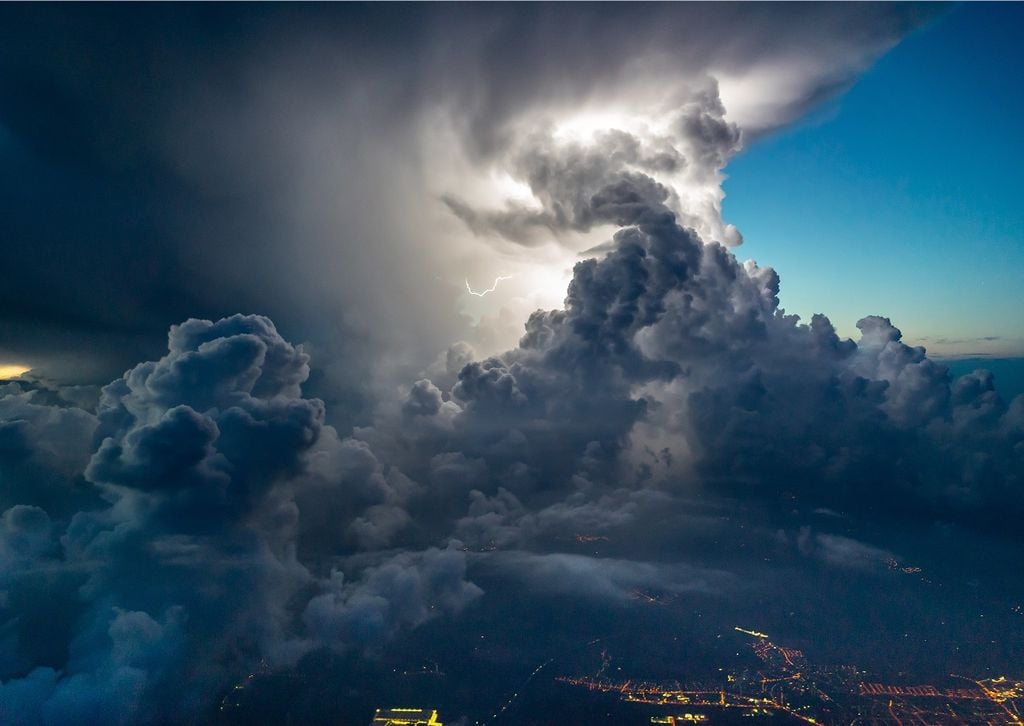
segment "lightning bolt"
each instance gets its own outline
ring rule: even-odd
[[[468,281],[468,277],[465,281],[465,284],[468,294],[479,297],[484,297],[489,293],[494,292],[501,281],[512,279],[515,275],[510,275],[508,276],[498,276],[494,281],[493,285],[489,288],[480,292],[477,292],[472,289]]]

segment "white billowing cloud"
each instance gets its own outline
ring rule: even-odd
[[[216,318],[242,310],[267,314],[315,357],[317,393],[346,407],[346,424],[367,422],[377,400],[426,367],[450,343],[464,338],[488,354],[513,345],[529,312],[560,306],[577,254],[606,240],[609,229],[542,225],[517,241],[465,225],[442,200],[453,197],[476,210],[542,211],[546,203],[515,161],[535,134],[549,135],[554,146],[586,143],[586,137],[617,129],[633,136],[652,154],[674,148],[688,163],[649,174],[674,190],[673,208],[705,237],[735,245],[739,233],[720,219],[721,170],[742,139],[788,121],[840,88],[917,23],[926,10],[894,5],[731,6],[727,5],[577,6],[422,6],[394,18],[389,9],[291,8],[228,11],[146,10],[151,23],[74,8],[49,9],[38,44],[15,38],[2,70],[54,91],[56,100],[5,88],[3,123],[20,154],[11,174],[47,180],[53,153],[77,170],[71,195],[97,193],[106,203],[72,216],[45,193],[8,210],[18,240],[1,251],[0,268],[19,271],[0,284],[0,306],[10,323],[0,330],[1,357],[36,367],[42,376],[99,383],[160,350],[160,332],[169,324],[193,316]],[[740,135],[727,144],[714,143],[716,126],[691,115],[698,107],[734,126]],[[101,39],[131,33],[140,49],[170,46],[171,63],[158,52],[136,54]],[[464,291],[504,274],[516,277],[483,299]],[[123,225],[124,205],[140,210],[138,226]],[[142,238],[147,240],[146,255],[123,255]],[[20,255],[18,250],[43,246],[54,255]],[[84,38],[74,30],[88,25],[99,31]],[[136,195],[122,200],[118,178]],[[54,221],[44,229],[32,222],[42,215]]]
[[[789,122],[845,86],[880,53],[896,42],[899,34],[864,34],[848,15],[825,13],[817,25],[835,32],[835,37],[802,38],[791,45],[762,38],[752,44],[742,33],[718,46],[698,41],[685,50],[689,29],[683,29],[673,45],[656,32],[654,42],[631,49],[630,58],[617,67],[613,59],[598,82],[580,85],[563,98],[545,92],[546,71],[539,80],[536,95],[492,121],[501,131],[485,154],[463,144],[461,109],[437,106],[420,138],[425,147],[427,189],[445,200],[452,212],[464,221],[472,237],[444,222],[446,251],[457,267],[489,279],[501,274],[514,274],[517,279],[488,301],[462,300],[459,304],[491,334],[473,339],[485,354],[512,344],[518,331],[498,325],[498,310],[509,310],[514,321],[536,308],[560,307],[574,262],[607,239],[614,226],[571,218],[571,206],[586,199],[562,199],[525,155],[538,153],[536,138],[544,138],[551,154],[584,154],[587,147],[607,147],[609,135],[622,135],[638,148],[633,154],[624,150],[615,164],[642,172],[671,190],[667,205],[705,240],[735,246],[742,242],[741,232],[722,218],[724,168],[746,141]],[[584,183],[577,191],[585,196],[591,192]]]
[[[800,10],[671,5],[634,10],[538,6],[514,14],[510,8],[450,8],[424,13],[400,54],[362,48],[363,39],[333,37],[326,29],[303,28],[250,66],[229,81],[246,91],[227,100],[205,88],[185,105],[188,123],[176,127],[169,154],[187,178],[213,191],[236,188],[260,208],[265,224],[244,242],[227,240],[195,257],[202,268],[229,269],[240,252],[263,274],[264,298],[286,300],[286,310],[269,310],[277,322],[318,344],[330,379],[349,386],[355,373],[329,364],[337,348],[355,335],[355,348],[388,352],[368,367],[378,395],[425,366],[440,352],[436,342],[465,338],[485,354],[513,345],[529,312],[560,306],[578,254],[605,241],[611,228],[537,220],[529,232],[502,224],[465,224],[444,199],[481,213],[557,214],[556,199],[531,182],[521,156],[539,133],[555,148],[585,147],[595,134],[625,131],[651,155],[622,162],[629,168],[639,165],[674,192],[671,207],[706,239],[738,245],[740,232],[721,219],[723,168],[748,136],[784,124],[845,84],[917,22],[919,13],[902,7],[813,6]],[[476,289],[503,275],[515,276],[493,294],[479,299],[465,293],[465,279]],[[650,169],[658,154],[679,157],[680,163]],[[228,284],[248,285],[248,274]]]

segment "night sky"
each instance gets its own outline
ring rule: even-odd
[[[368,723],[376,706],[439,707],[446,724],[627,722],[609,706],[560,687],[556,675],[695,680],[736,668],[735,626],[766,632],[825,663],[853,664],[887,682],[925,683],[957,673],[1024,679],[1024,286],[1022,9],[1010,4],[11,4],[0,7],[0,722],[17,724]]]

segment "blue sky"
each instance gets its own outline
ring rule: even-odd
[[[724,216],[744,233],[745,243],[736,253],[775,267],[782,277],[782,304],[805,318],[816,311],[828,314],[844,334],[856,335],[855,321],[867,314],[885,314],[904,332],[905,340],[922,343],[935,355],[1024,356],[1024,208],[1019,197],[1024,186],[1024,52],[1020,43],[1024,5],[958,5],[887,53],[846,93],[794,127],[751,144],[728,168]]]

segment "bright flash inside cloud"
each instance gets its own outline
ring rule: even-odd
[[[553,308],[561,305],[566,293],[568,285],[572,277],[572,264],[574,260],[570,260],[561,264],[553,264],[545,266],[539,265],[534,269],[530,271],[528,289],[525,295],[533,304],[543,308]]]
[[[491,177],[491,187],[499,203],[512,203],[532,207],[539,207],[540,205],[529,185],[506,174],[502,174]]]
[[[555,124],[553,135],[557,140],[587,140],[600,132],[615,129],[632,132],[643,132],[648,130],[650,125],[648,120],[613,111],[596,111],[576,114]]]
[[[13,364],[0,364],[0,379],[16,378],[30,371],[32,368],[21,365]]]

